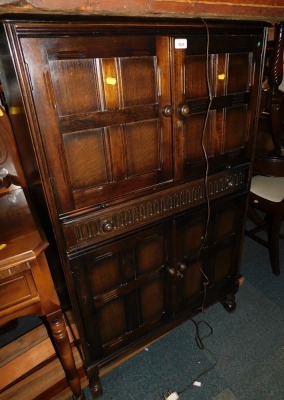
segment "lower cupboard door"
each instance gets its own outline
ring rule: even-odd
[[[209,280],[208,291],[209,292],[208,301],[212,296],[212,301],[219,299],[222,295],[234,290],[235,284],[238,280],[242,251],[242,246],[246,213],[245,213],[247,194],[236,195],[226,199],[224,202],[220,201],[216,205],[212,210],[209,233],[211,244],[204,252],[203,264]]]
[[[167,271],[169,262],[169,250],[170,229],[168,224],[162,224],[136,234],[90,251],[78,257],[71,260],[71,265],[75,283],[81,316],[87,342],[88,351],[92,361],[100,359],[108,356],[163,324],[172,315],[171,304],[171,298],[172,288]]]
[[[210,203],[210,211],[203,207],[198,210],[187,214],[176,220],[177,252],[177,277],[177,305],[180,311],[188,310],[197,311],[204,306],[208,306],[222,299],[226,294],[234,292],[238,278],[241,255],[241,251],[247,194],[242,192]]]

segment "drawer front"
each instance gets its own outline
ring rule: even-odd
[[[177,213],[182,212],[206,202],[206,193],[204,183],[204,179],[202,179],[137,199],[109,209],[105,209],[76,218],[67,218],[62,221],[62,226],[68,250],[71,252],[83,248],[88,245],[99,243],[105,240],[141,227],[153,222],[158,221],[162,218],[170,217]],[[248,183],[248,168],[233,171],[228,171],[208,178],[208,196],[212,200],[246,188]]]
[[[40,301],[38,293],[36,289],[34,281],[30,270],[24,270],[23,272],[13,275],[9,278],[5,278],[0,280],[0,296],[1,300],[0,309],[0,318],[11,313]],[[25,264],[22,268],[25,269]],[[19,265],[17,268],[21,268]]]

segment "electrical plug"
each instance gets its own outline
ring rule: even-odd
[[[163,399],[166,400],[179,400],[179,396],[178,396],[177,392],[173,392],[170,390],[165,394],[163,394]]]

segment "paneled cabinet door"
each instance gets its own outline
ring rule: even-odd
[[[42,147],[45,154],[59,214],[87,206],[111,200],[162,184],[172,179],[172,156],[171,109],[167,107],[170,103],[169,39],[165,37],[141,36],[92,36],[93,30],[81,37],[69,37],[55,37],[60,31],[60,27],[53,33],[51,24],[48,38],[22,37],[20,40],[25,62],[29,73],[31,89],[41,136]]]
[[[211,305],[232,291],[237,280],[239,269],[240,252],[246,200],[246,194],[237,194],[230,198],[212,203],[208,214],[207,210],[204,206],[199,210],[188,214],[176,220],[176,227],[175,227],[177,247],[177,302],[177,311],[189,310],[196,311],[203,306]],[[207,227],[207,217],[209,222]]]
[[[205,171],[205,157],[208,157],[210,174],[224,168],[249,162],[251,155],[255,126],[255,112],[260,82],[260,71],[263,43],[262,35],[216,34],[209,32],[209,37],[194,35],[185,37],[187,49],[178,48],[175,37],[172,39],[174,79],[173,84],[175,119],[175,135],[176,151],[175,164],[176,178],[204,176]]]
[[[71,264],[87,342],[90,344],[88,350],[93,361],[105,357],[138,338],[161,326],[172,314],[172,290],[169,270],[170,246],[170,224],[162,224],[156,227],[151,228],[129,237],[101,247],[71,260]]]

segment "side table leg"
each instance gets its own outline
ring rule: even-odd
[[[80,400],[86,399],[85,398],[81,388],[80,380],[75,363],[74,358],[68,336],[65,324],[61,310],[51,315],[47,315],[46,317],[50,327],[55,345],[58,352],[58,356],[61,362],[63,368],[65,372],[68,383],[73,394],[73,399]]]

